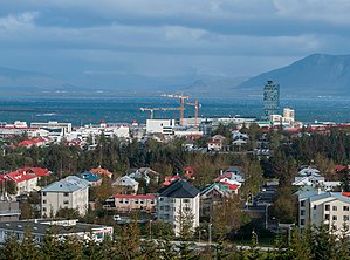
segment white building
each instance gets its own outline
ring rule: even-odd
[[[111,185],[114,186],[120,186],[122,190],[123,193],[137,193],[139,184],[135,179],[129,176],[118,177],[117,180]]]
[[[67,208],[76,209],[82,216],[86,213],[88,209],[89,191],[89,181],[79,178],[75,176],[69,176],[59,181],[49,185],[41,190],[41,213],[43,217],[49,217],[54,216],[62,208]]]
[[[44,129],[49,131],[49,132],[53,131],[54,132],[56,131],[61,133],[64,136],[70,133],[72,129],[71,123],[67,123],[50,121],[46,123],[34,123],[36,122],[30,123],[30,128],[37,129]]]
[[[350,233],[349,231],[350,221],[350,198],[345,196],[340,192],[323,192],[320,190],[315,191],[308,191],[302,192],[298,194],[298,226],[301,228],[305,228],[308,226],[323,226],[327,228],[331,232],[336,235],[340,236],[344,234],[349,237]]]
[[[194,232],[194,228],[199,226],[199,190],[189,183],[184,180],[178,180],[169,185],[168,187],[159,194],[157,205],[157,215],[159,220],[163,221],[172,225],[175,235],[179,236],[183,227],[183,223],[188,220],[187,224],[191,225]]]
[[[164,130],[168,133],[169,131],[169,127],[173,127],[175,124],[175,123],[174,119],[146,119],[146,133],[149,134],[153,134],[157,133],[159,134],[163,134]]]

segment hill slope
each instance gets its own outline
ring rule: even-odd
[[[309,96],[332,95],[345,95],[350,96],[350,55],[339,55],[317,54],[313,54],[293,63],[288,66],[270,71],[251,78],[240,84],[237,88],[244,92],[261,93],[264,85],[267,80],[273,80],[279,82],[281,86],[281,91],[282,95],[296,96],[305,95]]]

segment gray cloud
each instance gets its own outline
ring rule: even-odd
[[[33,67],[46,72],[69,76],[90,74],[111,75],[126,73],[144,75],[178,75],[192,73],[223,75],[250,75],[280,66],[306,55],[317,52],[338,53],[347,53],[350,40],[350,33],[348,29],[350,22],[350,2],[343,0],[326,1],[322,0],[191,0],[118,0],[101,0],[97,1],[75,0],[52,0],[48,1],[30,0],[24,0],[0,1],[0,53],[3,65],[24,69]],[[14,54],[20,59],[12,59]],[[47,66],[48,61],[52,66]]]

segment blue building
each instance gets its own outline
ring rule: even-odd
[[[274,115],[279,114],[280,104],[280,86],[279,84],[272,81],[267,81],[267,83],[264,88],[263,96],[264,110],[264,119],[268,121],[270,115]]]

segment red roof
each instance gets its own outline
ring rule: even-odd
[[[338,172],[343,171],[348,169],[348,166],[346,165],[336,165],[335,167],[335,171]]]
[[[350,197],[350,192],[342,192],[342,196],[349,197]]]
[[[232,172],[226,172],[213,180],[215,181],[213,182],[218,182],[222,179],[226,178],[231,179],[233,174]]]
[[[113,196],[117,199],[156,199],[156,196],[153,194],[139,194],[135,195],[131,194],[116,194]]]
[[[30,146],[46,142],[46,139],[45,139],[41,137],[37,137],[39,138],[34,138],[26,140],[23,141],[18,144],[18,146]]]
[[[16,182],[17,183],[34,178],[40,177],[49,176],[49,171],[40,167],[24,167],[8,173],[3,177],[8,178]]]

